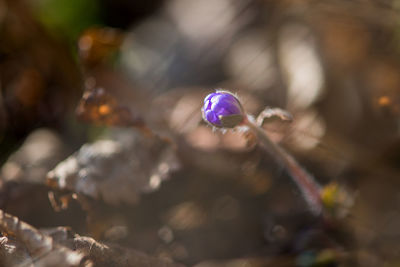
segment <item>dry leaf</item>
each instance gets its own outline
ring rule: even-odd
[[[8,237],[2,237],[0,244],[0,255],[5,256],[3,263],[7,266],[23,265],[30,266],[30,263],[35,263],[35,266],[58,266],[62,267],[83,266],[89,266],[90,262],[85,261],[83,254],[74,251],[61,245],[55,243],[52,237],[49,236],[40,232],[32,226],[20,220],[19,219],[0,210],[0,231]]]
[[[141,134],[126,130],[121,132],[123,136],[116,140],[99,140],[92,144],[83,145],[80,150],[59,164],[48,175],[48,184],[58,189],[71,191],[91,197],[95,199],[103,199],[106,203],[111,204],[127,203],[132,204],[137,202],[141,193],[151,191],[156,189],[160,186],[161,182],[167,178],[172,170],[178,169],[178,163],[175,152],[170,143],[158,137],[146,137]]]

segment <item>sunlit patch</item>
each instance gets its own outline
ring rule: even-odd
[[[197,203],[191,202],[184,202],[170,209],[167,214],[167,221],[170,226],[174,229],[181,230],[187,230],[197,228],[201,226],[206,220],[206,215],[201,207]]]
[[[6,177],[2,179],[12,180],[16,179],[16,178],[21,176],[23,172],[20,166],[14,162],[6,162],[2,167],[1,171],[2,177]]]
[[[312,109],[309,109],[306,111],[298,114],[293,122],[293,132],[290,137],[290,140],[293,145],[299,149],[304,150],[308,150],[313,148],[320,143],[321,138],[325,135],[326,130],[326,126],[324,121],[322,117],[318,115],[316,111]]]
[[[228,131],[222,136],[221,143],[222,141],[222,146],[233,150],[241,150],[246,149],[247,145],[247,141],[243,134],[239,132]]]
[[[150,177],[149,186],[153,189],[157,189],[160,185],[162,180],[160,176],[156,174],[155,174]]]
[[[168,119],[171,127],[180,133],[187,133],[191,131],[197,127],[201,118],[201,112],[199,112],[201,106],[198,100],[201,97],[197,94],[184,94],[177,102],[171,112]]]
[[[324,74],[322,69],[320,57],[317,52],[315,42],[310,31],[307,27],[295,24],[291,24],[283,27],[280,34],[279,43],[279,55],[283,69],[287,79],[289,104],[291,108],[305,108],[309,106],[322,94],[324,83]]]
[[[380,96],[382,97],[379,97],[378,101],[378,105],[382,107],[386,107],[391,105],[391,99],[389,97],[385,96]]]
[[[98,109],[99,114],[102,115],[108,115],[111,111],[110,106],[108,105],[100,105]]]
[[[288,144],[294,148],[300,150],[310,150],[319,144],[326,131],[326,127],[324,119],[320,116],[316,110],[312,109],[308,109],[302,112],[297,112],[294,116],[293,121],[289,123],[284,121],[274,120],[269,121],[263,126],[268,136],[275,142],[283,142]]]
[[[206,150],[215,150],[217,145],[219,144],[219,137],[211,132],[209,127],[205,126],[199,126],[198,128],[187,134],[186,138],[187,140],[192,146]]]
[[[256,31],[240,39],[234,44],[230,50],[225,63],[228,73],[240,82],[246,85],[246,89],[257,90],[263,90],[271,88],[276,81],[277,72],[272,52],[266,39],[262,31]]]
[[[196,0],[176,0],[168,2],[168,10],[172,16],[173,20],[177,23],[178,28],[188,37],[194,41],[204,42],[210,39],[214,39],[224,35],[231,28],[234,21],[235,11],[231,0],[220,0],[216,1],[212,0],[204,0],[200,1]]]

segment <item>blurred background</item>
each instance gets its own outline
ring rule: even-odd
[[[0,208],[39,229],[67,226],[78,234],[139,251],[165,262],[197,266],[400,266],[400,2],[396,0],[341,0],[323,1],[301,0],[152,0],[142,1],[120,0],[0,0]],[[272,121],[263,125],[269,136],[291,153],[321,183],[324,214],[317,218],[310,212],[301,194],[282,166],[241,132],[216,132],[201,120],[202,99],[217,88],[223,88],[238,94],[247,112],[256,116],[267,106],[284,108],[293,115],[293,122]],[[18,260],[4,261],[5,266],[30,261],[26,255]],[[105,266],[95,260],[95,266]]]

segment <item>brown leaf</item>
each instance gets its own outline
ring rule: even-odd
[[[84,261],[84,255],[78,252],[72,250],[54,242],[53,238],[40,232],[32,226],[20,220],[19,219],[0,210],[0,229],[2,233],[8,235],[7,239],[3,238],[0,244],[0,250],[6,258],[4,262],[10,266],[14,266],[17,264],[26,264],[34,262],[39,266],[60,266],[64,267],[77,266],[82,266],[90,263]]]
[[[170,172],[178,168],[178,163],[175,152],[170,143],[158,137],[148,137],[127,130],[123,131],[118,132],[124,136],[118,140],[99,140],[92,144],[86,144],[77,152],[59,164],[48,175],[48,183],[49,185],[62,190],[67,190],[88,196],[97,199],[103,199],[106,203],[111,204],[127,203],[132,204],[137,202],[141,193],[156,190],[160,185],[160,183],[168,177]]]
[[[183,265],[151,256],[137,250],[123,247],[113,243],[101,243],[92,238],[75,234],[70,229],[63,227],[47,229],[44,231],[52,236],[57,242],[77,251],[87,256],[97,267],[108,266],[140,266],[163,267],[183,267]]]
[[[151,132],[145,125],[144,121],[139,117],[132,113],[129,107],[121,106],[117,103],[116,99],[102,88],[96,88],[94,89],[90,89],[85,92],[78,106],[76,111],[78,118],[85,121],[102,125],[111,126],[129,127],[130,126],[139,128],[147,132]]]

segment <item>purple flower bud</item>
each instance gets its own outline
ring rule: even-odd
[[[225,128],[232,128],[238,125],[242,122],[244,118],[244,114],[243,109],[239,101],[232,93],[225,91],[217,91],[214,93],[212,93],[205,97],[203,106],[202,111],[203,115],[203,119],[210,124],[216,127]]]

